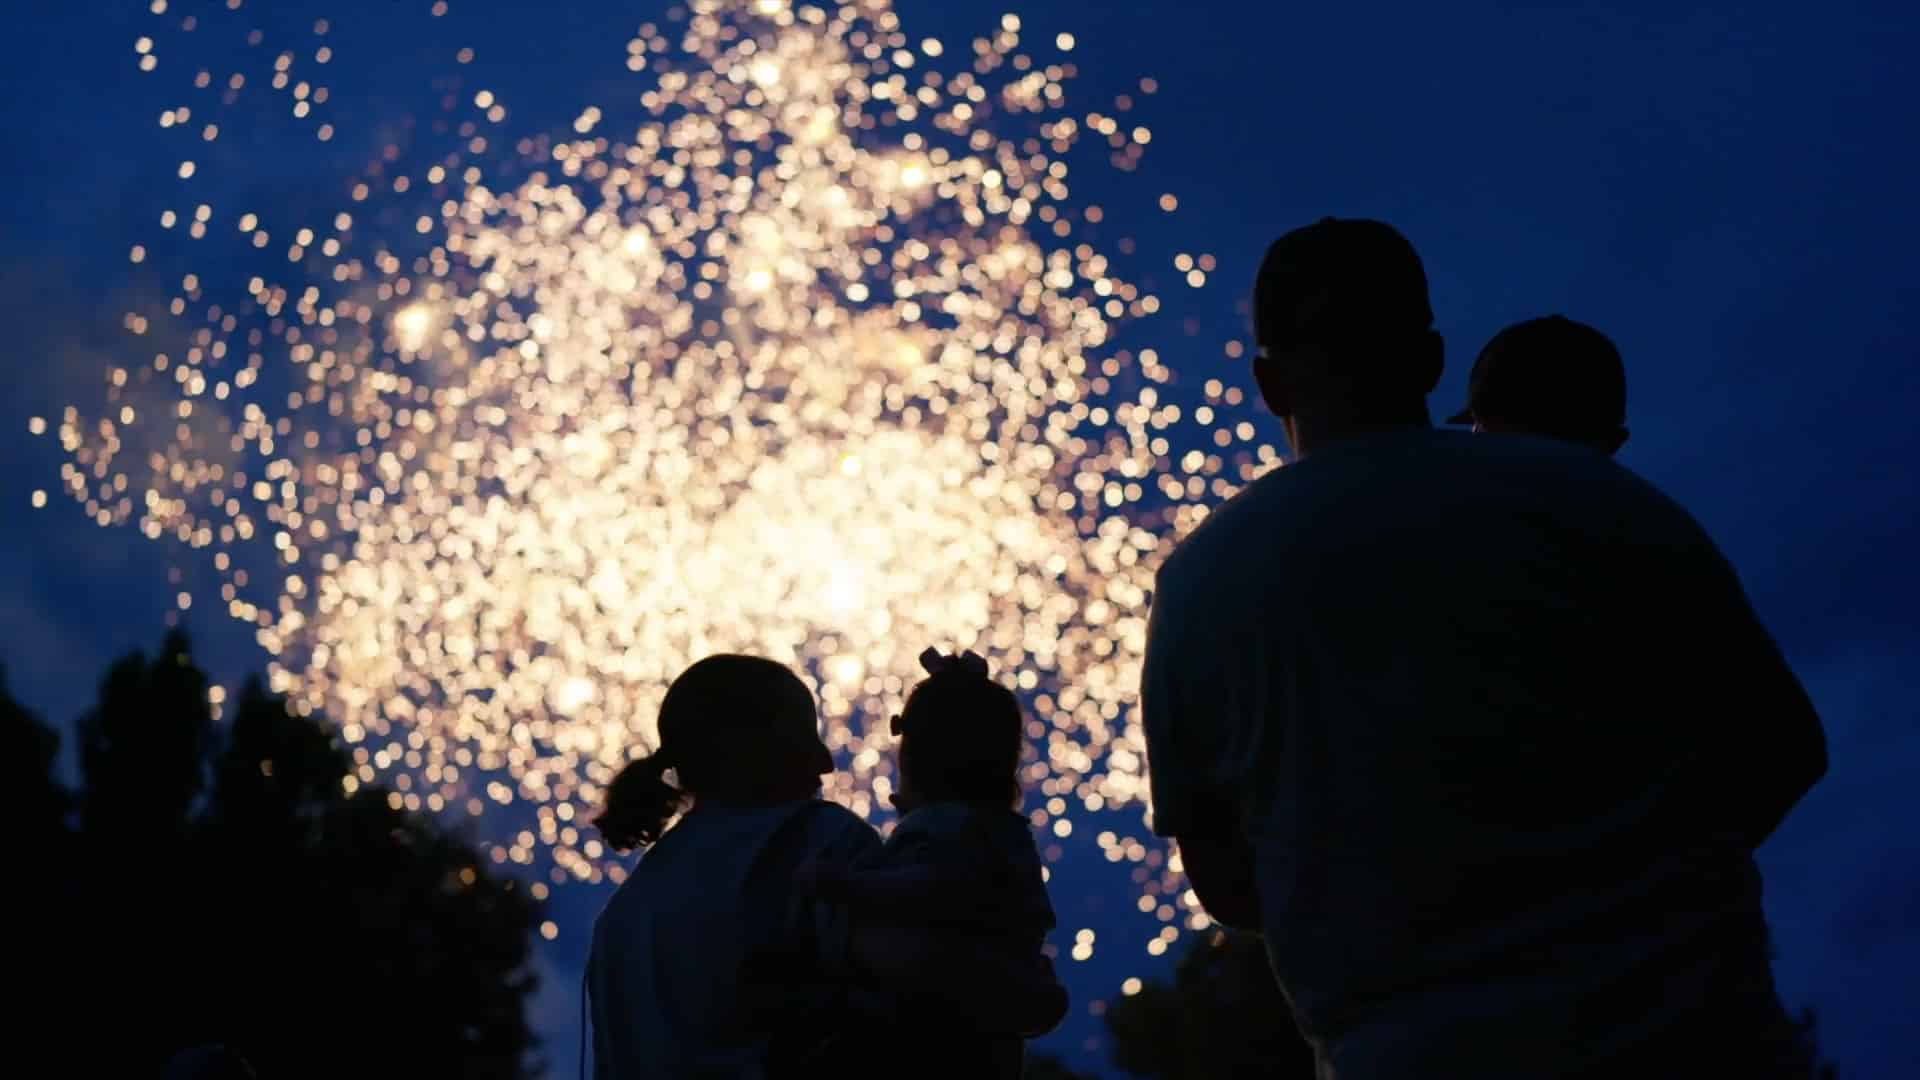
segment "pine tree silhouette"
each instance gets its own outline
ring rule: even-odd
[[[68,839],[72,796],[58,781],[55,770],[60,742],[59,735],[11,695],[4,666],[0,666],[0,799],[5,799],[6,821],[16,824],[28,842],[37,846],[31,855],[44,858],[50,849]]]
[[[151,662],[138,651],[113,664],[101,683],[96,704],[79,722],[83,780],[82,825],[87,837],[127,845],[124,851],[157,853],[182,838],[190,820],[190,812],[205,786],[206,756],[212,729],[206,676],[193,664],[188,636],[179,629],[169,633]]]
[[[211,722],[207,677],[194,665],[187,636],[174,632],[152,658],[136,653],[112,664],[80,726],[82,776],[77,831],[67,827],[69,801],[51,772],[58,741],[0,688],[0,724],[18,774],[9,788],[45,857],[29,914],[25,1001],[15,1017],[36,1042],[58,1051],[62,1075],[154,1076],[207,1047],[230,1047],[264,1078],[339,1075],[454,1076],[512,1080],[539,1072],[525,1010],[532,989],[531,934],[540,908],[520,882],[494,875],[474,847],[427,817],[401,810],[397,795],[369,784],[347,793],[350,758],[321,720],[292,714],[284,701],[250,680],[235,699],[229,724]]]

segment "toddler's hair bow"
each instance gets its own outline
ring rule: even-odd
[[[988,677],[988,667],[985,659],[972,651],[965,651],[952,655],[944,655],[935,648],[929,647],[918,656],[919,663],[928,674],[936,676],[951,673],[964,674],[984,679]]]
[[[933,647],[927,647],[918,657],[919,663],[932,679],[947,676],[959,676],[977,678],[984,681],[989,679],[986,659],[968,650],[952,655],[943,654]],[[890,730],[893,735],[900,736],[904,733],[903,716],[897,715],[890,720]]]

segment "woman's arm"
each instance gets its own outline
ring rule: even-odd
[[[811,860],[800,867],[795,881],[801,891],[831,902],[868,912],[911,911],[942,902],[951,892],[965,887],[969,879],[939,862],[929,861],[854,868],[841,861]]]
[[[1016,886],[1005,859],[974,835],[963,834],[944,837],[937,843],[918,838],[889,846],[884,863],[813,859],[802,865],[795,878],[798,890],[849,910],[862,922],[937,926],[990,932],[1018,922],[1024,909],[1006,906],[1008,890]]]

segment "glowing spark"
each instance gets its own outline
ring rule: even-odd
[[[844,560],[836,560],[831,566],[826,587],[826,607],[833,615],[843,618],[862,607],[865,597],[862,580],[864,576],[857,567]],[[843,470],[842,475],[858,475],[857,468],[854,473],[848,474]]]
[[[837,130],[839,121],[837,112],[831,107],[822,105],[814,109],[808,114],[804,125],[797,134],[801,141],[812,144],[819,144],[829,141]],[[840,189],[835,188],[828,191],[830,197]],[[840,193],[840,197],[844,199],[844,193]]]
[[[568,678],[558,686],[553,697],[554,708],[563,715],[571,715],[596,697],[596,685],[592,680],[582,676],[573,676]]]
[[[838,686],[851,689],[860,680],[866,668],[858,656],[843,655],[834,657],[826,663],[830,676]]]
[[[433,324],[433,313],[423,304],[417,303],[401,309],[394,317],[394,330],[402,348],[417,353],[425,344]]]

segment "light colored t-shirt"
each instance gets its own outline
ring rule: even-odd
[[[747,969],[757,951],[791,949],[822,958],[821,978],[843,977],[846,972],[829,970],[830,958],[846,955],[846,919],[831,906],[812,903],[793,889],[793,867],[808,857],[846,861],[877,849],[881,841],[872,827],[837,804],[813,801],[764,807],[695,807],[641,857],[596,922],[588,973],[595,1077],[617,1080],[754,1080],[762,1075],[771,1033],[749,1015]]]
[[[1245,822],[1270,956],[1300,1024],[1331,1075],[1376,1078],[1565,1076],[1684,1055],[1719,1037],[1722,1064],[1780,1056],[1789,1034],[1771,982],[1752,850],[1826,767],[1818,718],[1716,548],[1685,511],[1624,468],[1588,449],[1524,438],[1421,429],[1353,439],[1263,477],[1214,513],[1169,559],[1157,578],[1142,692],[1156,831],[1179,838],[1218,828],[1223,814]]]

